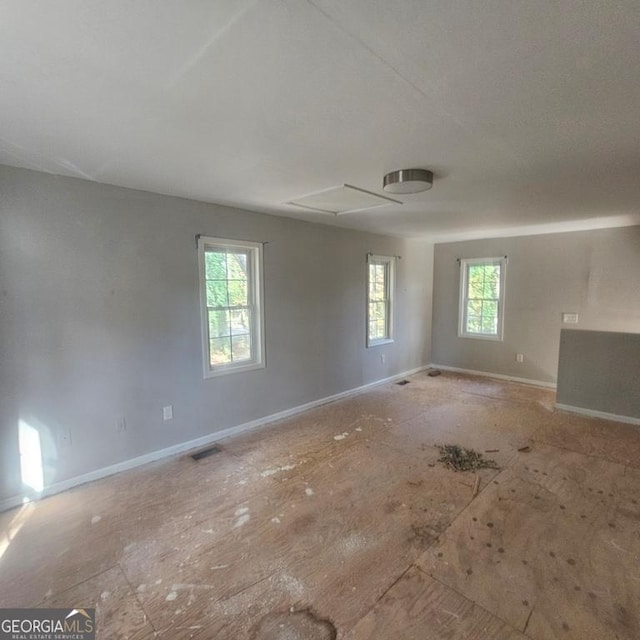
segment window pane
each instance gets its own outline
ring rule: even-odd
[[[487,266],[485,269],[485,275],[483,291],[483,295],[482,297],[490,299],[497,299],[499,296],[499,290],[500,268],[497,266]]]
[[[461,260],[461,282],[463,296],[459,310],[459,329],[460,335],[471,334],[481,337],[501,337],[498,330],[501,325],[503,312],[502,303],[501,279],[506,260],[502,258],[488,258],[479,262],[474,259],[466,260]]]
[[[383,285],[377,282],[370,283],[370,301],[379,301],[384,299],[384,289]]]
[[[380,302],[372,302],[369,306],[369,340],[383,339],[388,337],[387,324],[387,301],[382,301]]]
[[[497,302],[493,301],[484,301],[482,305],[483,307],[482,313],[483,317],[487,318],[487,317],[497,321],[498,310],[498,306]]]
[[[470,333],[480,333],[482,329],[482,316],[467,316],[467,322],[466,331]]]
[[[227,252],[227,270],[229,279],[234,279],[245,280],[248,278],[247,265],[247,253],[243,252]]]
[[[497,319],[491,317],[487,317],[483,316],[482,321],[482,333],[489,334],[497,334]]]
[[[230,313],[231,335],[242,335],[250,333],[251,323],[251,314],[249,309],[243,309],[239,310],[231,310]]]
[[[480,300],[469,300],[467,306],[467,316],[478,316],[482,315],[483,309],[483,302]]]
[[[211,366],[231,363],[231,339],[227,337],[225,338],[214,338],[210,339],[210,362]]]
[[[209,338],[216,338],[230,335],[229,312],[225,310],[217,311],[209,310],[208,314],[209,320]]]
[[[248,289],[246,280],[229,280],[228,284],[229,306],[233,307],[236,306],[247,306],[248,302]]]
[[[204,298],[203,315],[205,338],[205,377],[242,370],[255,363],[258,367],[263,364],[261,308],[262,278],[262,247],[257,243],[203,237],[198,242],[201,268],[201,294]]]
[[[372,340],[385,339],[385,324],[383,320],[372,320],[369,324],[369,339]]]
[[[226,251],[222,250],[207,250],[205,253],[205,275],[206,279],[218,279],[223,280],[227,278],[226,259]]]
[[[392,259],[384,259],[378,258],[368,263],[368,279],[367,300],[368,320],[367,333],[369,341],[383,340],[391,337],[390,328],[391,288],[391,280],[393,269]]]
[[[228,288],[226,280],[207,280],[206,284],[207,306],[210,307],[228,307]]]
[[[251,348],[250,335],[246,334],[244,335],[234,335],[232,338],[232,356],[233,362],[247,360],[251,358]]]
[[[467,297],[472,298],[483,298],[484,280],[484,267],[481,265],[471,265],[468,267],[467,286]]]

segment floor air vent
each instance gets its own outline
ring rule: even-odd
[[[220,448],[214,445],[214,446],[208,448],[200,451],[192,455],[193,460],[198,461],[202,459],[221,452]]]

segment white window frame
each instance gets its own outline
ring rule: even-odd
[[[367,348],[393,343],[394,341],[394,320],[395,306],[394,302],[395,284],[395,257],[378,255],[368,254],[367,258],[366,285],[366,342]],[[372,264],[381,264],[385,266],[387,305],[386,328],[386,337],[377,339],[370,339],[369,333],[370,311],[370,299],[369,294],[370,286],[369,279],[370,271],[369,266]]]
[[[465,259],[460,259],[460,281],[459,306],[458,337],[495,341],[503,341],[504,325],[505,289],[507,259],[504,255],[500,257],[496,257]],[[500,265],[500,294],[498,300],[498,318],[497,333],[493,334],[473,333],[466,331],[468,302],[467,289],[468,267],[475,265]]]
[[[203,363],[203,375],[207,378],[265,368],[264,319],[262,304],[264,286],[263,279],[263,245],[260,243],[203,236],[199,236],[198,241],[198,253],[202,341]],[[252,358],[248,361],[211,366],[210,361],[209,324],[206,291],[205,254],[208,247],[213,247],[233,250],[239,248],[250,251],[251,257],[250,263],[251,267],[248,280],[249,304],[252,310],[252,323],[251,332]]]

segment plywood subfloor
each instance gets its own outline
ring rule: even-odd
[[[634,639],[640,637],[640,430],[624,425],[573,416],[553,410],[553,392],[504,382],[447,374],[434,378],[419,373],[405,386],[387,384],[355,397],[318,408],[256,432],[220,443],[221,453],[197,462],[185,455],[93,483],[0,515],[5,550],[0,559],[0,606],[44,606],[97,607],[99,638],[228,640],[420,639]],[[500,468],[481,470],[478,496],[473,496],[475,474],[449,471],[439,463],[437,445],[448,442],[474,448],[495,459]]]

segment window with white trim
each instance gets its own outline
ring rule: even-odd
[[[460,281],[459,336],[495,340],[503,340],[504,293],[506,261],[505,257],[492,258],[464,259],[460,260]]]
[[[373,346],[393,341],[393,305],[395,257],[368,255],[367,316],[367,346]]]
[[[202,331],[205,377],[209,377],[264,367],[263,319],[261,305],[262,289],[262,245],[257,243],[206,237],[200,237],[198,241],[202,321]]]

